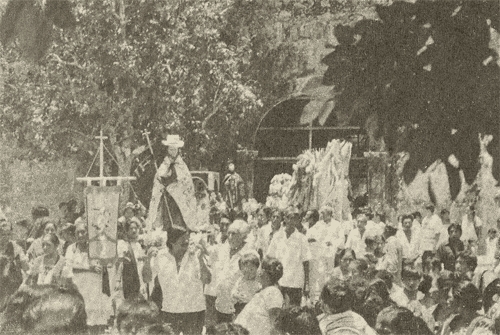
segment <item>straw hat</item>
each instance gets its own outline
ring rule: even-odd
[[[177,148],[182,148],[184,145],[184,141],[181,140],[179,135],[167,135],[167,139],[166,140],[162,140],[162,143],[163,145]]]

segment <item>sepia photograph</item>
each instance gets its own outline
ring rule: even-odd
[[[0,0],[0,335],[499,335],[500,325],[500,0]]]

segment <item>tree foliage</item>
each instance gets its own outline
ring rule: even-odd
[[[347,122],[363,126],[369,121],[376,120],[375,135],[384,139],[387,148],[390,152],[409,151],[410,157],[404,168],[404,178],[407,183],[412,181],[418,170],[424,170],[439,158],[446,163],[453,197],[457,196],[460,186],[458,170],[447,161],[452,154],[456,157],[468,183],[473,183],[479,169],[479,145],[478,134],[498,134],[499,126],[498,113],[500,109],[500,75],[497,53],[489,47],[490,37],[499,27],[500,13],[498,1],[425,1],[419,0],[414,3],[396,2],[389,6],[377,6],[376,10],[381,20],[363,20],[352,26],[337,26],[335,32],[339,45],[322,61],[329,66],[324,76],[324,84],[335,85],[340,94],[335,107],[336,111],[326,123],[337,123],[336,115],[346,115]],[[495,176],[499,177],[499,144],[498,139],[489,148],[495,159]]]
[[[244,46],[230,48],[220,40],[218,28],[226,22],[223,13],[229,2],[223,1],[90,0],[86,1],[72,1],[72,11],[76,19],[76,27],[72,31],[55,28],[52,36],[53,44],[37,65],[26,66],[19,58],[19,49],[8,48],[4,52],[7,77],[3,112],[1,116],[2,131],[13,134],[20,143],[31,147],[34,155],[52,156],[90,150],[89,141],[102,128],[111,138],[115,153],[127,156],[139,144],[144,144],[140,131],[147,129],[152,132],[152,138],[160,139],[167,133],[178,133],[186,139],[188,160],[195,166],[206,165],[215,157],[230,148],[236,147],[239,131],[247,121],[248,116],[258,109],[260,103],[251,84],[242,79],[240,69],[250,56]]]

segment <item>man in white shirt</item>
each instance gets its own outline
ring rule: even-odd
[[[421,241],[422,261],[424,264],[426,260],[431,254],[436,252],[442,229],[442,224],[441,220],[438,215],[434,213],[435,209],[434,205],[428,204],[424,210],[424,217],[422,221],[421,234]]]
[[[364,255],[366,246],[365,243],[365,235],[367,222],[368,220],[366,214],[359,214],[356,219],[357,223],[357,228],[350,232],[346,242],[345,247],[354,250],[356,257],[360,257],[360,255]]]
[[[283,264],[283,275],[279,282],[284,296],[288,296],[291,305],[300,306],[301,302],[302,296],[308,296],[309,290],[309,262],[311,259],[311,254],[306,237],[296,230],[296,226],[300,221],[300,215],[290,208],[286,213],[284,223],[286,228],[278,232],[274,235],[268,250],[267,256],[278,259]]]
[[[231,296],[231,292],[236,282],[242,275],[239,266],[239,258],[250,249],[249,245],[245,242],[249,231],[249,226],[245,221],[237,219],[229,226],[228,233],[228,242],[220,245],[219,249],[212,259],[214,266],[211,270],[216,272],[215,278],[217,278],[216,299],[215,305],[217,312],[217,323],[228,322],[232,322],[233,313],[235,312],[234,303]]]
[[[420,256],[420,239],[419,235],[414,233],[413,226],[413,219],[411,215],[404,215],[402,218],[402,230],[397,230],[396,236],[402,248],[403,256],[404,259],[415,260]]]
[[[310,227],[306,234],[312,257],[310,264],[310,297],[313,302],[317,301],[324,285],[327,279],[327,273],[333,270],[334,266],[335,255],[338,248],[343,247],[344,243],[344,236],[342,227],[340,223],[332,218],[333,214],[333,209],[328,206],[323,206],[320,210],[321,220],[317,222],[314,226]]]

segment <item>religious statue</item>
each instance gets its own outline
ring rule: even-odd
[[[223,181],[224,189],[224,193],[223,197],[227,205],[230,210],[242,211],[242,205],[246,200],[246,186],[244,181],[240,175],[235,171],[235,166],[233,162],[229,160],[228,165],[228,169],[229,173],[225,177]]]
[[[149,232],[153,228],[162,228],[166,230],[173,227],[179,229],[194,230],[198,227],[197,212],[197,203],[194,186],[190,172],[187,166],[180,155],[179,150],[184,146],[184,142],[180,139],[179,135],[168,135],[166,140],[161,141],[163,145],[167,146],[167,154],[155,175],[152,194],[149,209],[150,214],[146,223],[146,228]]]

